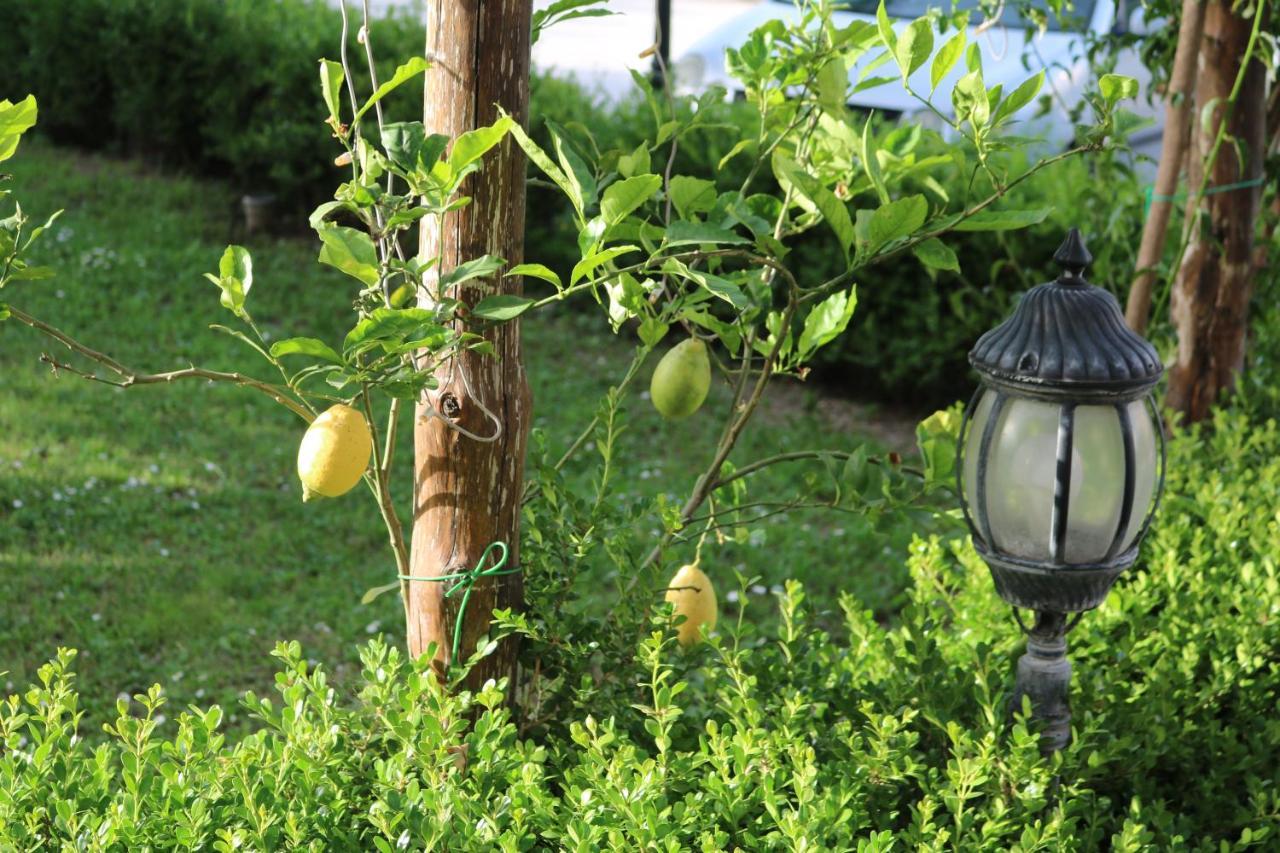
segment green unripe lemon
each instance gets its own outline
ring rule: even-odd
[[[682,646],[689,647],[701,639],[703,625],[708,633],[715,628],[717,617],[717,601],[714,589],[708,576],[694,563],[680,568],[672,578],[665,594],[665,600],[673,604],[675,615],[686,618],[677,628],[677,639]]]
[[[360,480],[368,465],[373,446],[371,433],[363,414],[348,406],[338,403],[318,416],[308,428],[300,444],[297,463],[299,477],[302,483],[304,501],[316,496],[337,497],[351,490]]]
[[[666,418],[683,418],[693,414],[703,403],[709,390],[711,378],[711,367],[705,343],[698,339],[692,338],[681,342],[666,353],[655,368],[650,385],[651,400],[656,409]]]

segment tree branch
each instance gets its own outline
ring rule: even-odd
[[[12,318],[52,338],[78,354],[102,365],[121,379],[113,380],[89,373],[57,360],[49,354],[42,354],[41,360],[51,365],[55,371],[63,370],[86,379],[125,388],[143,385],[168,383],[185,379],[199,379],[231,383],[259,391],[288,408],[309,424],[315,416],[301,403],[288,394],[284,388],[235,372],[214,371],[193,366],[188,368],[152,374],[135,370],[126,366],[107,355],[82,344],[59,330],[10,305],[8,309]]]

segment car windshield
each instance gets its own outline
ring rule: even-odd
[[[1070,11],[1061,20],[1051,12],[1048,0],[1031,0],[1017,3],[1007,2],[1000,5],[999,23],[1004,27],[1022,29],[1036,26],[1020,10],[1029,7],[1047,16],[1049,30],[1060,31],[1082,31],[1086,29],[1091,18],[1096,0],[1075,0]],[[914,19],[924,16],[931,7],[936,8],[941,4],[927,0],[885,0],[886,12],[891,17],[903,19]],[[836,5],[842,10],[875,16],[880,0],[845,0]],[[980,0],[953,0],[952,9],[959,11],[978,11],[983,4]],[[779,3],[793,4],[794,0],[773,0]]]

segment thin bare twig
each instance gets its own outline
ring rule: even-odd
[[[135,370],[106,355],[83,344],[52,326],[10,305],[8,309],[12,318],[52,338],[78,354],[104,366],[119,378],[112,379],[88,372],[57,360],[46,353],[40,358],[56,370],[63,370],[86,379],[125,388],[144,385],[169,383],[186,379],[198,379],[235,384],[253,389],[265,394],[288,408],[309,424],[315,416],[301,403],[290,395],[286,389],[237,372],[214,371],[193,366],[182,369],[153,374]]]

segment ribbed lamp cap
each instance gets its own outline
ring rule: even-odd
[[[968,355],[972,365],[990,384],[1001,385],[1036,396],[1070,399],[1136,397],[1154,387],[1164,370],[1155,347],[1128,327],[1114,295],[1085,281],[1082,270],[1093,260],[1078,229],[1072,228],[1053,258],[1065,270],[1057,280],[1034,287],[1023,296],[1013,314],[1000,325],[983,335]]]

